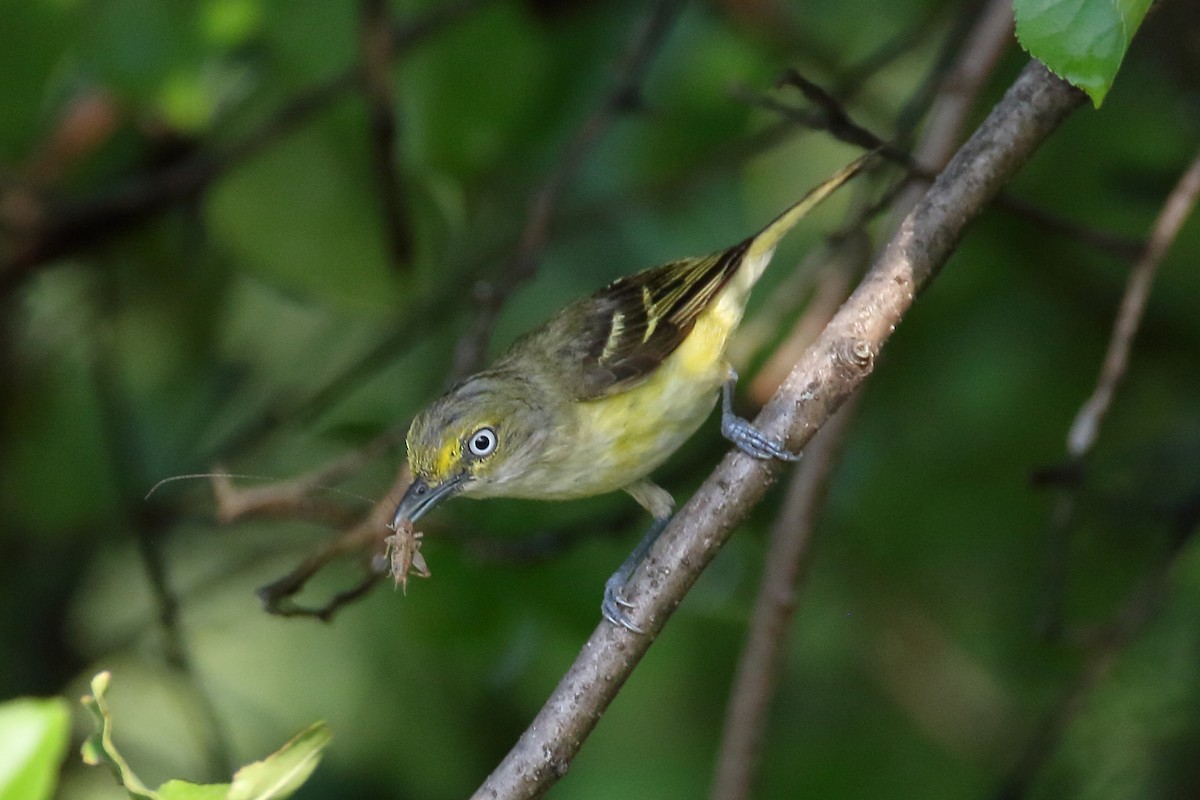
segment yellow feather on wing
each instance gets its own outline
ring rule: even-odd
[[[633,389],[649,378],[685,342],[704,313],[718,304],[719,336],[706,348],[714,362],[722,357],[725,338],[739,322],[748,293],[769,262],[779,241],[798,221],[862,168],[873,152],[859,158],[816,187],[754,235],[729,248],[703,257],[682,259],[621,278],[588,297],[567,305],[542,328],[515,342],[509,353],[524,359],[536,354],[557,373],[568,396],[577,401],[591,401]],[[704,333],[706,340],[714,338],[715,330]]]

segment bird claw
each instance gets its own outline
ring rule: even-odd
[[[792,462],[800,460],[803,454],[793,453],[784,448],[781,442],[765,435],[747,420],[730,414],[722,418],[722,434],[746,454],[759,459],[776,459]]]
[[[734,414],[732,408],[732,394],[738,378],[737,372],[730,367],[729,376],[722,388],[722,416],[721,427],[722,435],[733,443],[746,454],[759,459],[775,459],[792,462],[800,460],[802,454],[789,452],[781,441],[768,437],[747,420]]]
[[[634,604],[624,598],[621,594],[626,578],[619,573],[614,575],[606,582],[603,600],[601,606],[603,617],[610,622],[637,634],[645,633],[643,629],[636,625],[629,617],[628,610],[635,608]]]

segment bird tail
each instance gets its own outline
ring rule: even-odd
[[[753,285],[769,262],[779,241],[804,217],[814,208],[857,173],[879,151],[873,150],[856,159],[825,181],[812,189],[799,200],[748,240],[748,249],[743,262],[749,274],[739,277],[748,286]]]

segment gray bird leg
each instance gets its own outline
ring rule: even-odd
[[[730,367],[729,377],[722,387],[722,405],[721,428],[722,435],[733,443],[746,454],[759,459],[769,459],[773,458],[786,461],[798,461],[803,454],[789,452],[781,441],[769,437],[760,431],[749,421],[734,414],[732,407],[732,394],[738,378],[737,372]]]
[[[654,517],[654,522],[638,544],[606,582],[601,608],[603,617],[611,623],[622,626],[634,633],[644,633],[643,629],[632,622],[627,611],[635,606],[624,598],[622,592],[631,575],[646,556],[670,520],[674,502],[669,493],[646,479],[642,479],[624,489]]]

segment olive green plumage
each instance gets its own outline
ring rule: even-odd
[[[569,304],[539,328],[522,336],[488,369],[463,380],[417,415],[406,438],[413,483],[397,508],[394,524],[414,519],[452,495],[566,499],[625,489],[658,519],[664,520],[673,506],[669,495],[645,478],[702,425],[733,372],[723,357],[726,341],[740,320],[750,290],[769,262],[780,239],[805,214],[862,168],[866,155],[821,184],[759,232],[731,247],[703,257],[682,259],[619,279],[593,294]],[[779,444],[768,441],[727,410],[722,430],[747,452],[760,457],[787,456]]]

